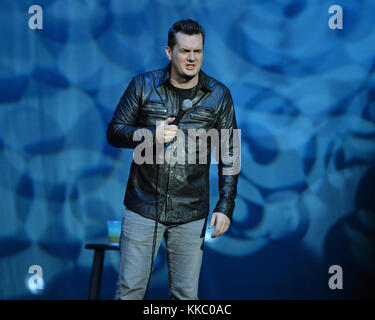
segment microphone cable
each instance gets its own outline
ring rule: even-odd
[[[159,208],[160,192],[158,195],[158,189],[160,177],[159,176],[159,170],[160,164],[156,163],[157,175],[156,188],[155,192],[156,204],[155,209],[156,213],[154,230],[153,241],[150,270],[149,273],[144,297],[146,297],[149,289],[150,281],[153,269],[155,257],[155,251],[157,236],[157,232],[159,220]],[[185,99],[182,104],[182,109],[177,116],[172,115],[171,117],[177,117],[173,122],[173,124],[177,125],[185,114],[192,110],[192,101],[189,99]],[[175,138],[168,142],[164,147],[168,147],[175,139]],[[155,134],[155,140],[156,138],[156,132]],[[156,157],[159,155],[156,155],[155,159],[156,161]]]
[[[157,175],[156,187],[155,194],[156,202],[155,209],[156,213],[154,231],[153,240],[153,244],[151,258],[151,264],[146,288],[144,298],[147,295],[149,287],[151,276],[154,264],[155,256],[155,251],[157,235],[157,231],[159,220],[159,212],[158,208],[159,206],[160,194],[158,194],[158,190],[159,180],[160,179],[159,174],[159,168],[160,164],[156,163]]]

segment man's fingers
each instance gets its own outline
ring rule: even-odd
[[[214,233],[213,232],[212,237],[215,237],[219,236],[224,233],[224,227],[222,223],[217,222],[216,225]]]
[[[165,133],[164,131],[164,136],[175,136],[177,132],[175,131],[166,131]]]
[[[172,139],[176,136],[176,132],[168,132],[164,134],[164,138],[167,139]]]
[[[227,219],[225,216],[225,219],[222,215],[218,215],[215,213],[213,213],[210,223],[209,227],[210,229],[213,225],[215,221],[216,222],[216,226],[214,231],[211,236],[213,238],[217,237],[224,233],[228,230],[230,224]]]
[[[176,133],[178,129],[178,127],[174,125],[172,125],[164,127],[164,133],[166,133],[171,132]]]
[[[169,123],[173,122],[175,119],[175,117],[169,117],[171,118],[167,118],[164,122],[164,125],[169,125]]]
[[[164,138],[164,143],[168,143],[173,140],[174,137],[173,136],[169,136]]]
[[[214,225],[216,218],[216,214],[214,213],[211,218],[211,220],[210,218],[209,228],[212,228]]]
[[[178,126],[174,125],[169,125],[175,118],[176,117],[171,117],[160,123],[156,130],[156,138],[158,142],[163,143],[167,143],[171,141],[176,135],[177,134]]]
[[[215,229],[214,233],[210,236],[213,238],[217,237],[221,235],[227,231],[229,229],[226,227],[221,227],[221,228],[217,226]]]
[[[163,129],[162,134],[163,132],[163,137],[164,143],[168,143],[169,142],[176,136],[178,128],[176,125],[167,125],[163,124]],[[169,118],[163,123],[165,123],[170,119],[174,120],[173,119],[175,118]]]

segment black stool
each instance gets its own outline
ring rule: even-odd
[[[119,244],[98,244],[92,243],[94,244],[86,244],[85,247],[87,249],[91,249],[95,250],[90,280],[89,293],[88,300],[99,300],[100,296],[101,281],[105,250],[119,250]]]

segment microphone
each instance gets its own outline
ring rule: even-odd
[[[174,125],[178,125],[183,116],[191,109],[193,105],[191,100],[189,99],[185,99],[182,103],[182,107],[179,111],[177,115],[177,116],[172,115],[169,117],[175,117],[175,121],[174,119],[170,124]],[[165,148],[167,148],[173,143],[176,141],[176,137],[175,136],[172,140],[165,145]]]
[[[182,107],[179,111],[175,119],[171,124],[176,125],[178,125],[180,121],[187,111],[192,108],[193,105],[191,100],[189,99],[184,99],[182,103]]]

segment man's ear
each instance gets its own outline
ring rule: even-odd
[[[166,46],[165,51],[168,59],[171,60],[171,50],[169,46]]]

